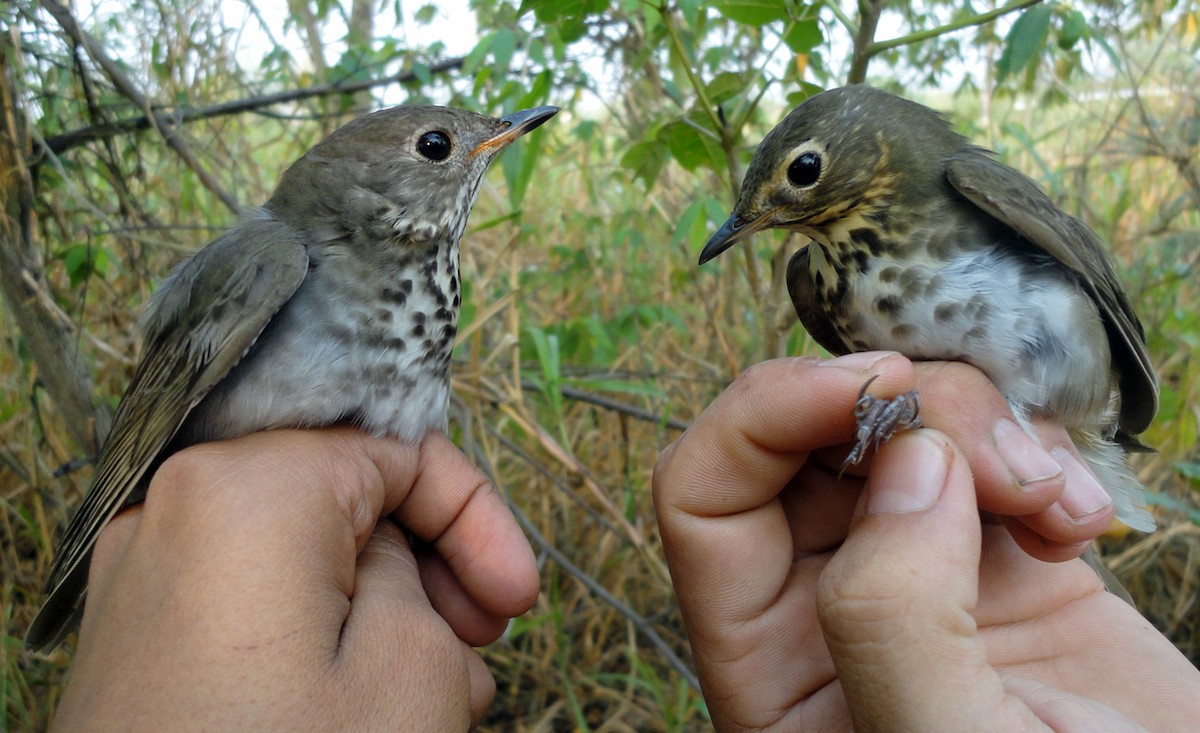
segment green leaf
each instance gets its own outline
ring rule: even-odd
[[[77,287],[84,281],[93,276],[104,277],[108,272],[110,261],[109,253],[105,249],[86,244],[78,244],[69,247],[58,256],[63,262],[69,277],[72,287]]]
[[[667,156],[665,148],[658,140],[651,140],[637,143],[629,147],[621,159],[622,167],[631,171],[636,179],[642,180],[647,189],[652,187],[666,161]]]
[[[792,52],[798,54],[807,53],[821,44],[824,40],[823,34],[819,22],[815,19],[795,23],[783,36],[784,42]]]
[[[1069,50],[1075,46],[1087,30],[1087,23],[1084,15],[1079,10],[1070,10],[1063,17],[1058,35],[1057,44],[1062,50]]]
[[[699,18],[703,6],[701,0],[677,0],[677,5],[689,28],[695,28],[699,23]],[[656,8],[655,10],[656,17],[658,14]]]
[[[510,68],[512,57],[515,51],[517,43],[517,36],[511,29],[501,28],[495,32],[491,46],[491,50],[497,69],[502,72],[507,72]]]
[[[506,152],[502,161],[502,166],[508,188],[510,204],[515,209],[519,209],[541,155],[540,141],[545,131],[539,131],[532,132],[523,144],[514,146]]]
[[[689,120],[681,119],[664,126],[659,132],[658,136],[668,147],[673,157],[687,170],[693,171],[702,166],[707,166],[715,170],[722,170],[724,157],[719,141],[694,119]]]
[[[746,86],[746,82],[740,74],[729,72],[722,72],[706,85],[705,90],[709,100],[715,105],[719,105],[743,92]]]
[[[414,20],[419,24],[428,24],[434,19],[437,13],[438,9],[437,5],[431,3],[422,6],[414,13]]]
[[[674,232],[668,245],[672,249],[679,244],[689,235],[690,231],[703,211],[705,206],[705,201],[702,199],[696,199],[690,204],[678,218]]]
[[[1006,38],[1005,46],[997,65],[998,72],[997,81],[1002,82],[1007,76],[1019,73],[1028,67],[1044,45],[1053,11],[1049,5],[1040,4],[1027,10],[1015,21]]]
[[[463,73],[469,76],[479,70],[493,42],[494,36],[492,33],[483,37],[467,55],[463,63]]]
[[[427,65],[418,61],[414,61],[411,70],[415,78],[419,81],[421,85],[427,87],[432,84],[432,77],[430,69]]]
[[[817,85],[806,82],[798,82],[799,90],[789,93],[786,97],[787,104],[792,107],[797,106],[807,99],[825,90]]]
[[[528,108],[536,105],[544,100],[549,93],[552,82],[552,76],[550,71],[543,71],[535,77],[534,81],[526,94],[522,96],[517,104],[517,108],[522,109]]]
[[[552,25],[565,42],[570,43],[582,37],[586,32],[585,18],[601,12],[608,6],[606,0],[522,0],[518,13],[518,17],[532,11],[539,22]]]
[[[779,0],[723,0],[712,5],[722,16],[741,24],[760,26],[788,18],[787,4]]]

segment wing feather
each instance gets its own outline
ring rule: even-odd
[[[1145,430],[1158,410],[1158,380],[1146,349],[1143,328],[1113,270],[1100,240],[1088,227],[1056,206],[1030,178],[994,159],[984,149],[971,146],[948,157],[945,171],[952,186],[976,206],[1014,230],[1031,244],[1055,260],[1074,275],[1098,306],[1108,334],[1115,367],[1118,372],[1121,398],[1118,438],[1134,449],[1140,445],[1133,437]]]
[[[70,630],[74,617],[81,611],[91,553],[100,531],[119,510],[144,499],[147,472],[153,469],[190,412],[242,358],[280,308],[291,298],[307,273],[308,258],[302,235],[276,219],[260,218],[245,221],[180,265],[152,298],[144,322],[144,355],[118,408],[111,433],[99,457],[90,489],[64,534],[46,584],[50,596],[28,631],[25,644],[37,650],[52,647]]]

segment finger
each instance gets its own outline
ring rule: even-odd
[[[411,728],[414,720],[440,720],[455,729],[464,729],[472,717],[473,706],[467,703],[474,695],[476,681],[467,652],[474,657],[430,604],[418,575],[417,564],[402,530],[386,518],[379,523],[359,557],[355,579],[355,590],[336,651],[335,684],[341,684],[348,699],[401,696],[406,704],[379,706],[400,718],[389,722],[390,729]],[[412,660],[435,666],[437,670],[414,673]],[[456,711],[449,701],[460,701],[463,707]],[[457,715],[457,722],[448,720],[447,715]]]
[[[1043,446],[1047,446],[1053,459],[1064,468],[1065,486],[1060,498],[1045,510],[1030,516],[1017,517],[1031,533],[1038,535],[1047,550],[1034,556],[1047,561],[1056,561],[1077,557],[1092,539],[1096,538],[1110,527],[1115,515],[1115,505],[1111,497],[1093,473],[1070,440],[1064,436],[1060,426],[1041,420],[1033,423]]]
[[[918,389],[921,395],[921,424],[945,433],[962,450],[974,474],[979,508],[1005,516],[1026,516],[1045,510],[1058,500],[1063,491],[1065,479],[1063,469],[1043,447],[1020,428],[1007,402],[988,378],[976,368],[959,362],[927,362],[915,364]],[[1070,442],[1064,429],[1045,424],[1046,438]]]
[[[655,507],[665,550],[706,697],[723,701],[710,709],[722,725],[765,724],[771,714],[828,685],[834,676],[815,624],[812,584],[824,559],[817,556],[796,560],[792,529],[779,494],[787,490],[791,512],[801,504],[789,495],[805,493],[801,475],[793,482],[811,450],[848,441],[853,431],[853,405],[864,382],[874,373],[879,394],[897,394],[911,388],[911,363],[897,354],[858,354],[826,362],[801,359],[779,359],[750,368],[704,411],[685,435],[661,455],[654,474]],[[825,474],[819,493],[844,517],[832,476]],[[765,678],[760,671],[766,667],[775,671]]]
[[[747,370],[701,414],[689,431],[661,455],[653,475],[656,512],[682,604],[690,602],[690,589],[696,589],[698,601],[707,603],[714,588],[722,595],[715,605],[736,615],[743,612],[742,606],[761,608],[772,601],[789,571],[794,551],[790,542],[765,547],[760,538],[790,539],[791,533],[777,496],[789,485],[812,449],[846,441],[853,427],[852,405],[865,379],[875,372],[881,375],[878,381],[899,390],[910,371],[910,362],[896,355],[859,354],[827,362],[798,359],[783,359],[762,363]],[[718,616],[705,615],[706,622],[724,623]],[[836,491],[827,482],[823,492]]]
[[[779,499],[793,536],[793,554],[797,557],[830,551],[837,548],[845,538],[859,501],[864,480],[846,473],[841,475],[839,464],[832,468],[819,461],[807,461],[780,493]],[[869,465],[871,459],[862,462]]]
[[[398,502],[412,482],[417,462],[417,447],[389,440],[376,440],[350,428],[315,431],[274,431],[194,446],[170,457],[153,476],[142,512],[127,525],[118,521],[92,566],[93,586],[106,586],[111,560],[126,553],[142,562],[136,600],[128,602],[131,624],[145,623],[149,628],[176,612],[186,615],[190,609],[205,608],[211,619],[238,618],[242,623],[218,625],[234,645],[284,633],[288,624],[322,603],[326,609],[343,603],[353,593],[355,557],[368,538],[385,501]],[[238,591],[211,596],[206,590],[216,587]]]
[[[506,629],[510,616],[502,613],[491,612],[469,594],[442,556],[429,546],[418,549],[417,558],[421,581],[432,606],[454,631],[458,637],[471,646],[483,646],[496,640]]]
[[[1037,436],[1030,436],[1015,420],[1011,408],[984,374],[973,367],[957,362],[916,363],[917,384],[922,396],[922,424],[945,432],[962,450],[973,470],[980,509],[1019,520],[1004,522],[1007,527],[1024,526],[1015,530],[1022,547],[1040,560],[1059,561],[1077,557],[1089,541],[1108,529],[1114,512],[1110,497],[1080,457],[1063,425],[1044,418],[1031,419]],[[964,407],[964,395],[970,395],[969,404]]]
[[[1092,733],[1147,733],[1145,728],[1135,723],[1116,710],[1100,702],[1054,688],[1026,678],[1010,675],[1005,677],[1004,684],[1007,691],[1024,702],[1041,721],[1053,731],[1076,731]]]
[[[856,521],[848,537],[820,577],[817,600],[820,621],[858,730],[927,731],[931,720],[946,730],[974,730],[981,722],[974,716],[985,713],[993,730],[1014,730],[1036,723],[1025,709],[998,705],[1004,689],[989,665],[971,613],[978,599],[980,527],[970,471],[963,456],[943,435],[927,429],[898,435],[880,449],[869,475],[863,513]]]
[[[341,631],[341,644],[347,654],[359,653],[359,647],[365,643],[367,653],[374,649],[390,649],[392,644],[383,643],[386,638],[394,643],[404,632],[396,627],[406,624],[411,618],[431,615],[433,611],[420,579],[416,560],[402,530],[391,521],[385,519],[379,522],[367,544],[358,555],[353,596],[346,599],[347,606]],[[434,635],[449,633],[443,628],[435,628]]]
[[[1012,538],[1020,548],[1030,556],[1044,562],[1062,562],[1079,557],[1090,544],[1090,540],[1081,541],[1074,543],[1060,543],[1052,540],[1029,526],[1030,521],[1036,525],[1044,525],[1040,520],[1042,515],[1035,515],[1031,517],[1001,517],[1000,522],[1009,532]]]
[[[511,617],[526,612],[535,602],[539,588],[538,572],[532,550],[507,505],[484,474],[461,453],[443,434],[431,432],[422,443],[418,472],[411,491],[393,511],[393,516],[417,536],[433,545],[470,599],[486,612]]]
[[[476,727],[483,719],[495,697],[496,691],[496,683],[487,665],[480,655],[466,643],[462,643],[461,647],[467,666],[470,683],[469,714],[472,728]]]
[[[705,410],[687,432],[661,455],[655,474],[670,475],[670,481],[661,485],[656,495],[664,500],[666,509],[697,517],[724,517],[755,508],[775,499],[811,451],[848,442],[854,430],[853,405],[865,380],[878,374],[871,391],[880,395],[898,394],[911,385],[912,363],[895,353],[869,352],[823,361],[801,358],[772,360],[750,367]]]

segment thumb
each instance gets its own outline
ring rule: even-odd
[[[820,576],[817,598],[821,626],[858,731],[968,730],[985,719],[994,730],[1019,730],[1036,721],[1018,706],[1003,706],[1004,688],[989,664],[972,613],[977,601],[981,534],[972,478],[965,459],[945,436],[929,429],[900,434],[882,447],[873,462],[867,484],[864,513],[855,520],[848,537]]]

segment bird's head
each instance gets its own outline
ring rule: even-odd
[[[352,233],[361,228],[422,241],[459,237],[489,163],[509,144],[555,115],[558,107],[543,106],[493,118],[460,109],[430,106],[398,106],[360,117],[337,130],[298,160],[283,174],[279,186],[265,208],[274,215],[298,226],[320,230],[341,229]]]
[[[706,244],[700,256],[701,265],[754,233],[771,228],[795,230],[820,240],[828,228],[852,216],[864,216],[871,208],[931,194],[932,188],[943,184],[942,159],[964,142],[938,113],[924,106],[861,84],[818,93],[794,109],[765,137],[752,158],[734,212]]]

